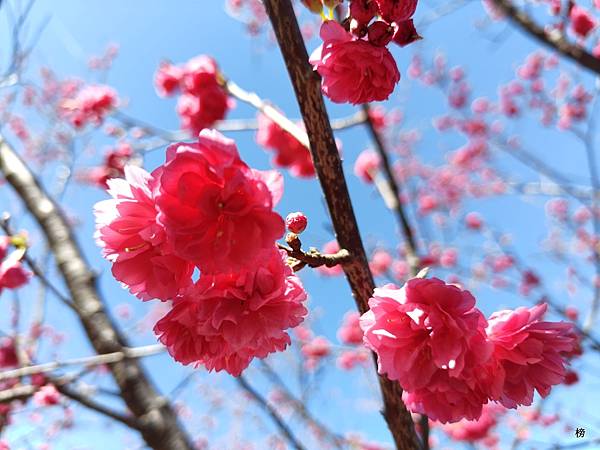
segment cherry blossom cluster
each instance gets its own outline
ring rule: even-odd
[[[205,55],[200,55],[191,59],[182,65],[174,65],[168,62],[162,63],[155,75],[155,86],[159,95],[165,97],[179,93],[176,110],[181,120],[181,127],[196,136],[202,129],[213,127],[216,122],[225,118],[228,112],[235,104],[225,91],[218,67],[214,59]]]
[[[16,289],[21,287],[27,283],[32,275],[28,270],[24,268],[21,262],[24,254],[24,248],[18,248],[8,255],[8,247],[12,244],[16,243],[14,239],[23,240],[20,237],[0,236],[0,295],[4,289]]]
[[[226,7],[230,14],[246,25],[248,33],[253,36],[258,35],[268,21],[264,6],[260,0],[226,0]]]
[[[391,41],[403,47],[419,39],[412,20],[417,4],[416,0],[403,1],[395,0],[350,0],[349,15],[341,24],[332,20],[327,20],[321,25],[320,36],[324,43],[314,51],[310,57],[310,62],[322,78],[322,92],[334,102],[358,104],[388,99],[400,79],[400,74],[395,61],[387,46]],[[307,3],[312,12],[322,12],[323,4],[318,0]]]
[[[88,85],[79,90],[73,98],[67,98],[63,100],[61,105],[62,111],[62,117],[70,122],[75,129],[80,129],[90,125],[97,126],[101,125],[108,114],[117,107],[118,103],[117,93],[111,87],[103,85]]]
[[[184,364],[204,365],[209,370],[224,370],[237,377],[255,357],[264,358],[270,353],[283,350],[291,342],[286,330],[300,324],[307,312],[303,304],[306,294],[299,279],[286,263],[286,255],[277,250],[274,242],[284,234],[284,221],[273,209],[283,193],[282,176],[274,171],[262,172],[249,167],[241,160],[235,143],[213,130],[202,130],[196,143],[175,143],[167,149],[166,162],[150,174],[138,167],[125,166],[125,179],[108,180],[109,192],[113,198],[98,203],[95,209],[97,224],[96,238],[105,258],[112,262],[112,272],[115,278],[142,300],[156,299],[172,302],[168,313],[156,323],[154,330],[173,358]],[[194,270],[200,270],[200,279],[193,281]]]
[[[305,327],[299,327],[297,330],[296,335],[300,341],[301,345],[300,347],[301,353],[304,358],[304,368],[309,371],[314,371],[318,368],[320,364],[324,363],[327,357],[331,356],[331,344],[328,339],[322,336],[314,336],[311,330]]]
[[[363,333],[359,323],[360,315],[357,311],[349,311],[344,315],[342,324],[338,330],[337,335],[338,340],[344,344],[350,347],[350,349],[344,350],[340,353],[337,359],[337,366],[344,370],[350,370],[359,365],[363,364],[369,360],[369,351],[362,346],[363,340]]]
[[[429,279],[413,278],[401,288],[390,284],[376,290],[369,302],[370,310],[361,317],[360,325],[364,332],[364,343],[377,353],[379,372],[391,379],[399,381],[404,390],[403,399],[410,410],[444,423],[479,419],[484,405],[491,401],[499,403],[508,408],[532,404],[535,390],[544,398],[550,393],[551,386],[564,382],[566,359],[573,355],[577,341],[572,324],[564,322],[548,322],[542,320],[547,308],[547,304],[539,304],[529,309],[524,307],[496,312],[487,321],[475,305],[475,298],[467,291],[434,278]]]

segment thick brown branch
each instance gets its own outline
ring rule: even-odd
[[[547,31],[541,26],[534,22],[532,18],[524,12],[515,7],[510,0],[493,0],[494,5],[513,22],[521,28],[522,30],[542,43],[558,52],[565,57],[586,68],[599,75],[600,75],[600,59],[598,59],[581,47],[575,44],[571,43],[565,38],[564,34],[557,30],[551,31]]]
[[[68,223],[60,209],[48,195],[23,161],[11,147],[0,138],[0,171],[22,200],[25,206],[40,225],[69,291],[80,321],[92,345],[97,353],[102,354],[121,352],[128,346],[126,341],[107,314],[96,285],[95,276],[87,265],[80,249]],[[175,413],[169,404],[158,392],[137,360],[133,359],[125,359],[109,365],[111,371],[124,401],[132,413],[139,421],[142,435],[148,446],[156,450],[191,450],[193,446],[179,422]]]
[[[352,256],[352,260],[342,266],[348,280],[359,311],[364,314],[368,309],[368,301],[374,289],[374,283],[360,235],[342,168],[341,162],[321,92],[319,78],[313,71],[308,62],[308,56],[292,5],[291,0],[263,0],[287,67],[300,108],[309,139],[311,152],[316,171],[327,203],[340,248],[348,250]],[[393,435],[397,449],[419,449],[419,443],[411,417],[401,399],[402,391],[398,383],[392,382],[383,376],[379,376],[384,403],[383,414]]]

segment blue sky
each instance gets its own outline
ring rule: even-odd
[[[177,64],[203,52],[216,58],[225,74],[241,86],[271,100],[290,117],[299,117],[286,70],[276,46],[265,36],[253,39],[247,36],[242,25],[224,13],[223,0],[210,0],[169,2],[132,0],[85,1],[37,0],[29,23],[32,28],[47,20],[47,24],[29,62],[28,76],[35,80],[39,66],[49,66],[60,76],[76,75],[91,81],[95,75],[87,69],[88,56],[101,54],[109,43],[119,43],[119,55],[107,79],[125,101],[127,114],[166,129],[176,129],[179,121],[174,111],[174,101],[157,98],[151,79],[160,61],[167,58]],[[462,8],[420,30],[425,39],[410,47],[393,50],[403,77],[387,107],[399,107],[405,115],[404,128],[419,128],[424,136],[417,150],[428,161],[443,161],[444,151],[461,145],[460,138],[447,138],[431,128],[431,119],[447,110],[444,98],[435,90],[422,88],[406,76],[406,68],[415,50],[429,57],[441,50],[451,65],[461,64],[469,74],[475,93],[494,97],[498,84],[511,79],[517,64],[536,47],[506,25],[484,26],[487,18],[479,2],[465,1]],[[377,410],[377,386],[368,371],[358,370],[349,374],[333,369],[324,374],[320,387],[314,387],[310,408],[324,421],[339,432],[355,431],[374,441],[389,442],[387,429]],[[539,244],[546,234],[543,199],[526,200],[513,195],[489,200],[473,200],[464,211],[480,210],[495,229],[512,232],[515,245],[547,278],[558,299],[564,297],[564,269],[540,255]],[[338,134],[343,144],[344,163],[361,230],[368,246],[397,244],[395,222],[375,192],[352,176],[352,164],[358,153],[369,145],[365,129],[354,129]],[[132,297],[115,282],[92,239],[93,223],[92,205],[107,196],[97,188],[74,186],[64,196],[68,211],[82,221],[76,232],[91,265],[101,271],[101,288],[110,308],[126,302],[139,317],[150,308]],[[516,122],[513,132],[524,139],[537,154],[581,183],[588,183],[583,151],[572,138],[553,131],[540,131],[534,120]],[[344,279],[324,279],[303,270],[302,277],[316,313],[315,330],[336,342],[335,333],[344,313],[354,306]],[[283,215],[299,209],[308,215],[311,224],[303,236],[305,244],[318,247],[332,238],[316,180],[296,180],[286,175],[286,192],[277,210]],[[53,449],[124,449],[125,432],[119,425],[104,426],[86,412],[79,414],[80,425],[71,432],[61,434]],[[568,391],[559,387],[556,401],[563,413],[599,430],[593,406],[598,400],[598,377],[590,374],[600,366],[594,355],[589,362],[591,369],[582,373],[582,383]],[[62,356],[80,356],[92,353],[75,321],[57,301],[49,300],[48,321],[68,336],[60,351]],[[144,361],[162,391],[170,392],[190,370],[183,368],[164,355]],[[269,155],[257,146],[252,132],[234,134],[243,158],[254,168],[269,169]],[[474,292],[484,313],[518,304],[514,295],[481,286]],[[181,397],[192,402],[194,415],[189,422],[192,434],[204,434],[202,420],[210,410],[195,384]],[[261,433],[262,428],[244,424],[240,430],[230,428],[231,417],[218,412],[218,424],[210,437],[238,433],[247,438]],[[6,433],[26,449],[22,436],[30,432],[31,449],[46,439],[23,422]],[[209,375],[199,369],[197,377],[199,385],[216,385],[226,390],[233,388],[229,376]],[[536,177],[509,158],[498,159],[504,172],[535,181]],[[417,23],[431,14],[443,2],[421,1],[415,17]],[[5,187],[0,190],[0,209],[9,209],[19,218],[19,210]],[[164,152],[159,150],[146,157],[145,167],[151,170],[164,161]],[[251,118],[256,112],[240,102],[229,118]],[[331,117],[341,117],[353,113],[350,107],[328,104]],[[130,338],[137,344],[154,343],[152,334],[133,332]],[[571,439],[560,430],[553,430],[551,435],[537,436],[542,441]],[[20,293],[24,311],[28,311],[27,299],[36,292],[28,287]],[[7,37],[0,33],[0,58],[5,58]],[[99,135],[94,141],[99,155],[106,140]],[[575,301],[586,302],[590,292],[581,289]],[[39,243],[39,234],[31,227],[32,241]],[[19,227],[30,228],[27,218],[18,221]],[[53,349],[46,346],[42,354],[50,359]],[[277,358],[278,364],[285,365],[286,354]],[[582,74],[582,79],[589,87],[591,78]],[[308,44],[310,51],[319,44],[314,40]],[[363,413],[351,413],[359,405]],[[9,319],[3,318],[0,322],[4,328]],[[257,376],[256,386],[264,386]],[[266,429],[273,429],[265,418]],[[91,165],[93,157],[83,162]]]

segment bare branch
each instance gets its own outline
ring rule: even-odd
[[[565,57],[595,73],[600,75],[600,60],[580,46],[568,42],[563,33],[558,30],[546,31],[543,26],[536,24],[532,18],[524,12],[520,10],[509,0],[493,0],[493,4],[505,15],[523,31],[533,37],[540,42],[556,51]]]
[[[69,387],[70,386],[60,384],[55,387],[61,394],[92,410],[119,422],[123,423],[131,428],[136,429],[141,431],[141,425],[136,417],[126,415],[111,409],[95,401],[89,396]]]
[[[304,252],[300,247],[300,245],[291,247],[286,246],[278,243],[277,245],[279,249],[286,251],[288,256],[303,263],[302,266],[307,265],[310,267],[314,268],[322,266],[331,267],[349,262],[352,258],[350,254],[347,250],[343,249],[340,250],[334,254],[321,254],[316,248],[311,247],[308,252]]]
[[[145,346],[132,348],[123,348],[122,351],[85,357],[69,359],[62,361],[56,361],[10,370],[0,371],[0,381],[12,378],[27,376],[35,374],[51,372],[57,369],[64,367],[82,365],[88,367],[119,362],[125,359],[140,358],[158,354],[165,351],[165,347],[159,344]]]

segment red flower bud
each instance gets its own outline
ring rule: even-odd
[[[393,41],[397,44],[403,47],[416,41],[422,39],[422,38],[417,32],[414,26],[412,19],[397,23],[397,29],[393,37]]]
[[[382,21],[377,21],[368,26],[368,38],[370,43],[374,45],[383,47],[387,45],[392,39],[395,34],[395,30],[394,27]]]
[[[416,9],[417,4],[417,0],[374,0],[378,6],[379,12],[382,18],[389,23],[406,21],[412,17]]]
[[[287,229],[291,232],[297,234],[302,233],[305,229],[307,225],[308,221],[306,216],[301,212],[294,212],[296,213],[291,213],[287,216],[285,221]]]
[[[350,7],[350,16],[357,21],[362,24],[368,24],[371,20],[377,13],[377,6],[374,0],[351,0]]]

